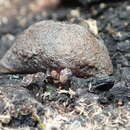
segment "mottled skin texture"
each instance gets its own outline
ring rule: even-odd
[[[71,70],[73,74],[79,77],[97,76],[104,75],[110,75],[113,71],[112,63],[111,62],[107,49],[103,43],[102,40],[99,39],[95,36],[86,28],[80,25],[72,24],[68,24],[59,22],[49,21],[42,21],[31,26],[20,35],[17,38],[13,45],[1,60],[1,65],[4,69],[1,67],[0,72],[6,73],[10,72],[11,73],[34,73],[40,71],[45,71],[48,69],[53,70],[57,70],[55,71],[60,72],[62,69],[67,68]]]

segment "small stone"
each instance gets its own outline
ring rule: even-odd
[[[82,20],[80,24],[86,26],[84,25],[88,26],[88,27],[93,34],[98,35],[98,32],[97,21],[93,19],[90,19],[86,20]]]
[[[106,8],[107,5],[105,3],[101,3],[100,6],[101,10],[102,9]]]
[[[130,11],[130,5],[127,5],[126,9],[128,10],[126,11]]]
[[[70,13],[70,17],[80,17],[80,11],[77,7],[77,9],[71,10]]]
[[[9,115],[0,115],[0,122],[5,123],[3,124],[8,124],[10,122],[11,118],[11,116]]]

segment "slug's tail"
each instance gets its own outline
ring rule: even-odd
[[[7,74],[11,74],[11,72],[8,68],[3,65],[2,61],[0,61],[0,75]]]

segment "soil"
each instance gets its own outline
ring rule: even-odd
[[[67,0],[62,1],[61,5],[54,9],[48,9],[40,8],[37,12],[34,6],[29,6],[35,1],[31,0],[27,2],[25,0],[13,2],[6,0],[3,3],[0,1],[0,23],[0,59],[10,47],[18,34],[19,34],[29,26],[38,21],[52,19],[56,21],[68,21],[72,23],[78,23],[79,19],[88,19],[90,18],[96,20],[99,34],[108,48],[114,67],[114,71],[112,75],[107,77],[97,78],[92,77],[87,79],[72,77],[68,83],[64,85],[58,85],[51,82],[47,82],[44,78],[39,77],[40,81],[34,76],[28,76],[33,79],[26,79],[24,85],[22,80],[25,75],[0,75],[0,130],[16,130],[37,130],[41,129],[50,130],[64,130],[68,129],[72,130],[76,129],[85,130],[85,129],[90,130],[130,130],[130,117],[129,113],[130,109],[130,16],[129,18],[130,10],[130,2],[126,1],[114,1],[110,0],[108,1],[98,0],[98,2],[86,0],[78,0],[74,2]]]

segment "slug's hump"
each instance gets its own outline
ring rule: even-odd
[[[60,22],[50,21],[42,21],[32,25],[17,37],[12,46],[1,60],[2,60],[0,64],[0,73],[4,73],[4,74],[8,73],[13,74],[30,73],[34,73],[49,69],[62,70],[60,69],[68,68],[73,70],[74,74],[78,77],[82,76],[83,77],[87,78],[89,74],[91,76],[104,75],[108,75],[112,73],[113,72],[113,68],[109,53],[107,49],[102,40],[101,40],[94,35],[90,30],[83,26],[75,24],[64,23]]]

